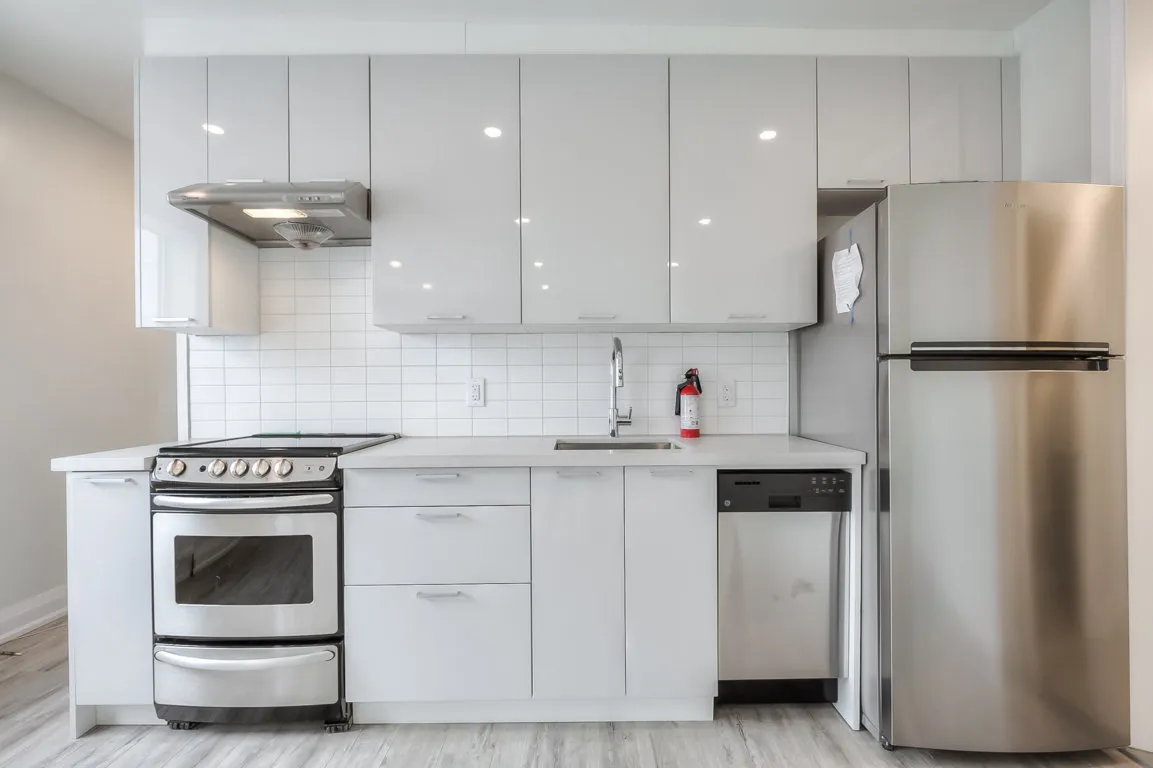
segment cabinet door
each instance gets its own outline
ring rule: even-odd
[[[903,57],[864,56],[860,57],[822,57],[818,59],[818,185],[822,188],[882,188],[890,185],[908,183],[910,178],[908,59]]]
[[[816,322],[816,271],[813,256],[817,242],[816,127],[816,63],[813,57],[706,57],[674,57],[670,63],[671,315],[672,323],[763,323],[797,325]]]
[[[712,697],[717,693],[717,520],[716,471],[710,468],[635,468],[626,469],[625,490],[627,695],[645,698]]]
[[[151,535],[149,509],[149,473],[94,473],[69,473],[67,513],[69,643],[72,684],[77,705],[149,705],[153,702],[152,661]]]
[[[968,58],[927,57],[910,59],[909,75],[911,166],[912,183],[951,181],[1001,181],[1002,174],[1001,59],[991,57]]]
[[[208,58],[208,123],[213,127],[209,134],[208,180],[213,183],[234,180],[284,182],[289,181],[288,106],[288,58],[281,56],[222,56]]]
[[[372,152],[374,296],[374,322],[384,326],[429,325],[512,324],[520,323],[519,238],[520,192],[518,91],[519,65],[516,56],[381,56],[372,58]]]
[[[529,585],[460,584],[439,586],[351,586],[345,588],[346,691],[349,702],[409,702],[426,701],[455,702],[472,700],[511,701],[529,699],[532,687],[532,657]]]
[[[137,72],[136,135],[137,212],[136,227],[137,266],[137,326],[195,331],[209,326],[209,224],[168,204],[169,191],[206,180],[208,159],[206,122],[207,64],[204,58],[165,57],[140,59]]]
[[[289,59],[288,81],[289,127],[289,175],[292,182],[344,179],[369,185],[369,61],[367,55],[343,56],[294,56]]]
[[[567,698],[582,699],[624,696],[625,690],[624,504],[624,469],[618,468],[533,468],[531,518],[532,560],[533,693],[535,698]]]
[[[522,227],[523,311],[525,324],[669,323],[668,86],[667,58],[632,56],[546,56],[525,57],[522,61],[521,115],[523,180]]]

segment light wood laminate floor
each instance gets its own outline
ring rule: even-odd
[[[179,733],[160,726],[98,728],[77,742],[68,739],[66,627],[63,623],[44,633],[8,644],[4,649],[24,652],[22,657],[0,658],[0,767],[9,768],[44,766],[171,768],[202,766],[209,768],[375,768],[382,765],[397,768],[718,768],[856,768],[956,766],[1088,768],[1135,765],[1119,753],[1086,753],[1066,756],[1008,757],[933,753],[917,750],[884,751],[864,732],[850,732],[830,706],[766,706],[722,708],[713,723],[520,725],[419,725],[359,726],[345,734],[326,735],[317,727],[215,727]]]

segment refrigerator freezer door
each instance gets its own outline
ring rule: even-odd
[[[879,256],[879,345],[881,354],[910,354],[912,342],[1067,342],[1109,345],[1111,354],[1124,355],[1124,263],[1123,190],[1119,187],[1073,184],[1015,182],[930,184],[897,186],[889,188],[887,247]]]
[[[882,581],[882,737],[894,745],[997,752],[1073,751],[1128,745],[1129,723],[1124,361],[969,361],[894,360],[880,363],[879,448]]]

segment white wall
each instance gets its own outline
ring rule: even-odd
[[[0,74],[0,230],[6,238],[0,246],[0,430],[4,447],[0,470],[0,637],[63,606],[65,574],[64,476],[48,471],[51,457],[168,439],[175,436],[175,350],[172,335],[134,329],[133,163],[131,142],[11,79]]]
[[[1148,470],[1153,461],[1153,305],[1142,298],[1141,287],[1153,281],[1153,245],[1143,225],[1153,217],[1153,4],[1147,0],[1127,0],[1126,11],[1127,220],[1136,226],[1129,226],[1127,242],[1128,295],[1127,348],[1130,580],[1130,605],[1132,678],[1132,740],[1135,747],[1153,751],[1153,556],[1153,474]]]
[[[503,334],[401,334],[374,327],[371,320],[372,266],[367,248],[326,248],[318,250],[268,249],[261,251],[261,332],[260,336],[189,337],[190,437],[203,438],[267,431],[396,431],[411,436],[606,435],[611,333]],[[705,434],[778,433],[788,432],[788,335],[784,333],[619,333],[625,350],[625,386],[620,393],[620,409],[633,408],[633,425],[621,428],[622,435],[675,434],[679,426],[673,412],[675,389],[687,367],[699,367],[704,387],[701,422]],[[486,379],[487,404],[479,408],[465,407],[465,381],[471,376]],[[736,385],[736,407],[719,408],[716,383],[723,380]]]
[[[1054,0],[1014,31],[1020,56],[1021,133],[1021,170],[1023,179],[1037,181],[1090,181],[1092,177],[1091,80],[1090,70],[1091,4],[1097,0]]]

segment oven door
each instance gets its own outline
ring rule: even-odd
[[[337,635],[339,628],[338,498],[330,493],[291,496],[201,497],[157,494],[152,499],[154,633],[159,637],[210,640],[307,638]]]

